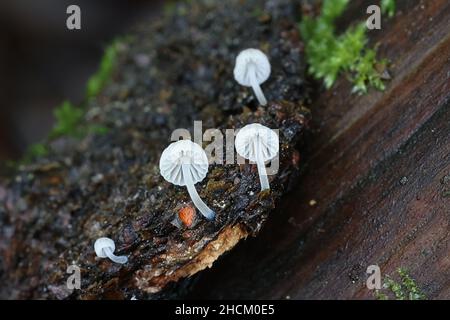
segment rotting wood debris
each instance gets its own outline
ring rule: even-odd
[[[80,141],[65,137],[52,141],[49,155],[21,168],[14,177],[3,181],[0,186],[0,298],[83,299],[113,298],[122,299],[151,299],[174,296],[173,283],[211,266],[218,257],[249,235],[256,235],[281,196],[297,181],[302,143],[310,116],[306,104],[308,91],[304,73],[303,47],[297,27],[300,10],[299,1],[244,1],[227,1],[193,1],[188,4],[179,4],[162,17],[137,27],[126,40],[119,43],[119,56],[113,77],[101,94],[90,101],[85,121],[106,126],[109,130],[105,135],[91,134]],[[198,213],[190,223],[176,223],[180,210],[191,205],[186,189],[168,184],[159,174],[158,163],[161,152],[170,142],[170,133],[177,128],[192,129],[194,120],[203,120],[203,128],[236,129],[256,121],[280,132],[280,168],[278,174],[270,177],[271,191],[261,193],[256,165],[211,165],[207,177],[196,186],[200,195],[217,213],[216,219],[210,223]],[[267,107],[259,108],[251,89],[237,85],[232,76],[234,60],[239,51],[250,47],[259,48],[266,52],[272,65],[272,74],[263,89],[269,102]],[[113,238],[116,244],[116,253],[129,256],[126,265],[117,265],[106,259],[97,259],[93,249],[95,239],[103,236]],[[66,285],[68,265],[80,266],[81,272],[81,290],[69,290]]]

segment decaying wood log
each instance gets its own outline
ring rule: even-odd
[[[390,59],[392,79],[385,92],[373,92],[365,96],[350,95],[351,85],[342,78],[331,90],[321,93],[311,107],[315,131],[304,163],[306,168],[297,188],[285,198],[257,238],[246,241],[215,265],[214,269],[201,274],[191,297],[229,298],[329,299],[374,298],[374,293],[365,287],[367,266],[374,264],[381,266],[382,275],[395,277],[397,268],[407,268],[428,299],[450,299],[450,293],[450,82],[450,2],[439,1],[397,1],[398,9],[395,18],[389,20],[383,19],[382,30],[369,32],[373,43],[379,43],[379,56]],[[351,1],[351,8],[340,23],[344,26],[350,22],[364,19],[365,9],[372,1]]]
[[[190,11],[182,5],[173,16],[140,26],[131,40],[121,44],[120,60],[113,80],[100,96],[91,102],[86,121],[107,125],[111,130],[104,136],[90,135],[80,143],[67,138],[53,141],[51,156],[22,169],[13,180],[0,182],[0,296],[8,298],[148,298],[173,297],[175,292],[191,298],[328,298],[374,298],[374,293],[365,287],[367,265],[379,264],[383,276],[394,276],[397,268],[406,267],[428,299],[450,299],[450,87],[449,68],[450,46],[450,3],[446,1],[397,1],[397,13],[393,19],[383,19],[381,30],[369,32],[372,44],[379,44],[378,56],[389,59],[392,78],[384,92],[374,92],[361,96],[351,94],[351,85],[342,77],[331,90],[320,93],[311,106],[314,131],[307,144],[298,149],[309,115],[303,107],[308,91],[304,76],[303,49],[298,33],[299,3],[289,1],[234,1],[191,3]],[[173,128],[191,127],[194,120],[203,120],[204,128],[238,128],[255,120],[282,129],[281,173],[271,180],[272,193],[257,196],[259,186],[255,168],[250,166],[212,166],[206,179],[196,186],[202,197],[218,211],[218,220],[211,224],[197,216],[192,229],[172,224],[179,210],[190,205],[186,190],[169,185],[159,176],[156,164]],[[268,109],[257,109],[251,91],[238,86],[231,77],[235,54],[246,47],[260,47],[270,54],[274,75],[262,86],[271,104]],[[121,267],[95,257],[92,244],[96,238],[103,235],[115,238],[119,254],[129,255],[130,263]],[[374,1],[351,1],[344,17],[337,22],[341,28],[365,18],[365,8]],[[82,269],[82,290],[70,291],[65,287],[66,267],[77,263]],[[290,181],[297,181],[299,157],[302,170],[300,182],[280,201]],[[228,254],[214,261],[248,235],[257,233],[257,237],[241,242]],[[249,9],[260,3],[265,3],[264,11]],[[195,282],[178,280],[190,276]],[[198,272],[214,263],[214,268]],[[278,206],[268,217],[275,202]]]
[[[81,299],[114,298],[118,299],[172,297],[178,292],[166,288],[168,284],[190,276],[210,266],[220,255],[234,247],[241,239],[257,233],[280,198],[297,179],[299,168],[299,147],[309,120],[309,112],[304,106],[307,93],[304,77],[305,68],[297,25],[300,9],[298,1],[195,1],[175,7],[175,12],[153,22],[144,24],[118,44],[119,56],[113,79],[100,96],[90,101],[86,121],[93,124],[101,124],[110,130],[104,135],[90,134],[80,141],[65,137],[52,141],[50,154],[30,165],[21,167],[16,176],[2,183],[0,190],[0,298],[72,298]],[[178,220],[179,210],[191,205],[186,189],[168,184],[159,174],[158,163],[161,152],[168,145],[172,131],[178,128],[192,129],[194,120],[203,120],[203,128],[236,129],[255,121],[280,130],[280,171],[270,178],[271,192],[259,192],[259,181],[255,165],[211,165],[206,179],[197,185],[200,195],[217,212],[217,218],[210,223],[197,214],[191,227],[184,227]],[[270,104],[265,108],[258,108],[252,92],[236,83],[232,75],[235,57],[239,51],[249,47],[258,47],[267,52],[272,64],[272,76],[263,86]],[[128,263],[120,265],[96,257],[93,248],[94,241],[104,235],[116,241],[116,253],[128,256]],[[81,290],[69,290],[66,285],[68,265],[77,265],[81,270]],[[264,15],[251,10],[265,5]]]

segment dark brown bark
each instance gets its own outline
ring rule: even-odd
[[[311,106],[314,132],[301,155],[295,151],[308,116],[301,103],[305,97],[304,66],[301,58],[302,46],[296,26],[298,19],[296,6],[277,1],[279,5],[271,8],[271,16],[255,20],[245,9],[215,21],[220,26],[212,29],[212,21],[193,11],[169,26],[167,21],[159,21],[151,28],[143,26],[132,44],[126,44],[114,81],[92,106],[99,115],[93,119],[112,128],[106,137],[90,136],[73,149],[55,151],[50,160],[22,170],[18,179],[0,189],[1,245],[1,296],[6,297],[74,298],[159,298],[162,293],[150,293],[171,281],[192,274],[206,266],[248,234],[257,234],[273,205],[287,190],[281,186],[288,181],[295,181],[297,160],[303,168],[300,181],[277,205],[257,237],[246,240],[208,269],[197,275],[195,284],[181,281],[176,289],[171,282],[166,286],[166,296],[190,284],[188,298],[372,298],[374,294],[365,287],[367,265],[378,264],[384,275],[394,275],[397,267],[407,268],[427,297],[433,299],[450,299],[450,104],[449,58],[450,54],[450,4],[446,0],[433,1],[397,1],[399,8],[395,18],[383,21],[382,30],[370,32],[372,44],[379,43],[379,56],[389,58],[392,78],[385,92],[374,92],[361,96],[351,95],[351,84],[341,78],[331,90],[319,94]],[[259,188],[255,168],[211,168],[207,180],[197,186],[206,200],[225,199],[232,209],[220,212],[221,219],[212,225],[202,220],[192,229],[178,229],[170,224],[180,204],[189,203],[185,190],[167,186],[153,169],[173,127],[192,126],[193,119],[204,119],[209,127],[239,127],[250,121],[261,121],[282,128],[286,150],[282,155],[285,173],[273,179],[273,194],[262,203],[247,192]],[[266,113],[256,109],[251,93],[233,82],[231,73],[234,55],[240,49],[259,45],[266,37],[275,74],[264,86],[272,103]],[[130,265],[122,268],[105,260],[95,260],[92,243],[100,235],[115,235],[121,253],[130,255]],[[82,291],[71,293],[65,290],[65,267],[74,260],[83,265]],[[350,9],[338,24],[344,26],[364,18],[367,1],[352,1]],[[150,65],[159,67],[154,74],[134,63],[135,56],[144,52],[156,52]],[[183,259],[186,250],[206,237],[212,238],[198,247],[195,258]],[[93,183],[94,173],[103,173],[104,181]],[[156,130],[152,118],[162,122]],[[233,187],[238,176],[241,188]],[[219,13],[232,10],[219,6]],[[244,23],[237,18],[248,13]],[[168,110],[164,118],[159,110]],[[149,203],[153,194],[157,203]],[[149,106],[150,115],[142,113]],[[204,37],[214,32],[213,39]],[[241,39],[237,45],[231,39]]]
[[[325,299],[373,298],[374,294],[365,287],[367,265],[379,264],[383,275],[395,276],[397,267],[406,268],[429,299],[450,299],[450,293],[450,133],[450,88],[449,73],[450,41],[450,5],[448,1],[396,1],[399,7],[396,17],[391,20],[383,20],[382,30],[369,33],[373,43],[379,43],[379,56],[388,58],[391,62],[392,79],[385,92],[375,92],[362,96],[350,95],[351,85],[343,78],[329,91],[323,92],[311,106],[315,130],[305,164],[306,169],[299,185],[274,212],[258,237],[245,242],[217,264],[215,268],[202,274],[193,297]],[[342,20],[342,24],[363,19],[367,2],[352,1],[351,9]],[[309,204],[312,199],[318,202],[313,207]]]
[[[180,5],[175,12],[153,22],[144,24],[131,34],[131,38],[120,42],[118,64],[112,80],[99,97],[90,101],[86,116],[86,122],[106,126],[110,129],[106,135],[91,134],[80,141],[66,137],[51,141],[50,155],[20,169],[15,177],[1,188],[0,222],[1,298],[75,298],[84,299],[107,298],[146,298],[173,297],[181,292],[171,284],[210,266],[224,252],[231,249],[242,238],[257,234],[272,209],[298,175],[298,148],[309,119],[309,111],[302,105],[305,98],[304,65],[297,24],[298,2],[279,1],[268,9],[270,17],[261,18],[261,13],[250,9],[263,5],[264,1],[232,1],[211,3],[195,1],[188,5]],[[178,216],[181,209],[191,205],[186,188],[172,186],[160,176],[158,166],[161,152],[169,144],[172,131],[178,128],[192,129],[194,120],[203,120],[203,129],[218,128],[225,135],[225,129],[237,129],[255,121],[280,131],[280,171],[270,179],[272,191],[260,193],[256,165],[211,165],[206,179],[196,185],[200,195],[218,214],[214,222],[206,221],[198,212],[191,227],[182,226]],[[270,102],[266,108],[258,108],[252,92],[236,83],[233,78],[234,60],[239,51],[249,47],[262,47],[271,57],[273,70],[271,80],[262,86]],[[126,265],[115,264],[108,260],[96,258],[93,248],[94,240],[103,236],[115,239],[117,255],[128,255],[129,261]],[[81,290],[68,290],[66,268],[73,263],[81,268]]]

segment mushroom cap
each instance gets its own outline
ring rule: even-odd
[[[94,249],[97,256],[102,258],[106,258],[107,256],[104,252],[104,250],[103,249],[108,247],[111,248],[112,252],[116,251],[115,250],[115,244],[113,240],[109,238],[105,237],[103,237],[97,239],[94,244]]]
[[[258,123],[254,123],[245,126],[236,134],[235,145],[237,151],[241,156],[254,162],[257,162],[257,151],[256,144],[260,142],[260,149],[263,162],[270,160],[276,156],[279,150],[279,138],[275,131]]]
[[[271,71],[271,66],[269,61],[267,57],[261,50],[257,49],[250,48],[242,51],[237,55],[234,71],[234,77],[237,82],[241,85],[249,87],[251,86],[251,82],[249,72],[249,66],[254,64],[255,70],[255,75],[259,85],[269,78]]]
[[[191,175],[194,184],[203,180],[207,173],[209,165],[207,155],[201,146],[189,140],[180,140],[170,144],[163,152],[161,156],[159,165],[160,169],[160,173],[167,181],[179,186],[185,186],[186,184],[183,174],[182,167],[183,164],[189,164],[189,168]]]

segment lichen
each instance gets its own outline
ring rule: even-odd
[[[316,79],[323,80],[326,88],[331,88],[340,74],[344,73],[353,84],[353,92],[360,94],[367,93],[369,86],[379,90],[385,90],[385,85],[380,70],[386,70],[386,60],[377,61],[376,56],[376,48],[367,48],[368,41],[365,24],[361,23],[350,27],[343,33],[339,35],[336,32],[334,24],[335,20],[343,13],[349,2],[348,0],[324,0],[320,15],[316,17],[305,16],[300,24],[300,29],[305,45],[306,56],[309,67],[308,71]],[[387,10],[391,13],[392,4],[388,3]]]
[[[399,268],[397,272],[401,281],[399,282],[388,276],[387,276],[384,282],[382,290],[377,290],[375,294],[377,300],[389,300],[389,297],[393,295],[396,300],[422,300],[426,299],[426,297],[419,287],[414,279],[409,275],[408,271],[404,268]]]

